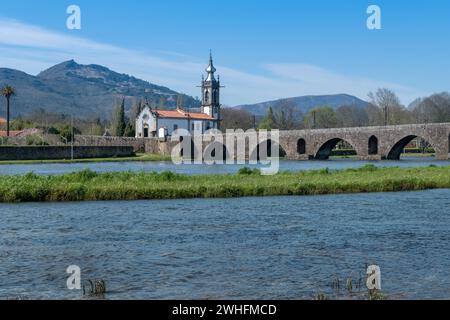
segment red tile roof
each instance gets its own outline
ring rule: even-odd
[[[7,120],[5,119],[0,117],[0,125],[5,124],[6,124]]]
[[[207,114],[201,113],[185,112],[181,110],[156,110],[155,113],[159,116],[157,117],[166,118],[188,119],[188,118],[196,120],[210,120],[212,121],[217,120]]]

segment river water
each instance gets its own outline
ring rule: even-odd
[[[251,167],[259,167],[261,166],[241,165],[176,165],[171,162],[106,162],[102,163],[77,163],[55,164],[31,164],[9,165],[0,165],[0,175],[22,175],[31,172],[41,175],[55,175],[69,173],[88,169],[99,172],[115,172],[132,171],[137,172],[141,171],[152,172],[170,171],[185,174],[223,174],[234,173],[244,166]],[[381,167],[424,167],[432,165],[443,166],[450,166],[450,160],[444,161],[435,161],[433,157],[427,158],[420,158],[408,157],[404,160],[398,161],[361,161],[345,159],[328,161],[280,161],[280,170],[296,171],[305,170],[314,170],[328,168],[332,170],[336,170],[361,167],[367,164],[371,164]]]
[[[82,279],[105,279],[108,290],[107,299],[310,299],[320,292],[336,298],[350,296],[342,286],[340,292],[331,286],[335,278],[339,278],[342,285],[351,274],[355,285],[363,276],[366,264],[380,265],[383,291],[390,299],[450,298],[450,189],[418,192],[291,197],[112,202],[0,204],[2,221],[0,228],[0,298],[50,298],[79,299],[82,293],[66,289],[66,267],[77,264],[82,270]]]

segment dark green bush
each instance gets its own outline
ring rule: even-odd
[[[259,169],[253,169],[246,167],[242,167],[244,168],[239,169],[237,174],[240,175],[261,175],[261,170]]]

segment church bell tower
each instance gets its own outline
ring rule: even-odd
[[[202,97],[201,112],[207,114],[217,120],[217,129],[220,129],[220,99],[220,87],[221,89],[220,80],[219,76],[216,81],[215,74],[216,70],[214,66],[213,61],[212,54],[210,54],[209,64],[206,69],[207,75],[206,79],[202,76],[202,83],[201,87],[202,91]]]

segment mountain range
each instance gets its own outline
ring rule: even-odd
[[[336,109],[342,106],[354,106],[364,108],[368,105],[368,102],[362,100],[354,96],[343,94],[338,94],[334,95],[304,96],[282,99],[254,104],[237,106],[236,108],[246,111],[257,116],[265,116],[270,106],[275,111],[279,111],[284,108],[291,108],[296,113],[306,113],[313,108],[319,106],[328,106]]]
[[[145,98],[151,103],[158,105],[162,96],[164,97],[168,108],[175,108],[179,93],[168,88],[150,83],[125,74],[121,74],[99,65],[81,65],[72,60],[54,66],[34,76],[14,69],[0,68],[0,86],[7,84],[13,86],[17,93],[12,103],[11,116],[26,115],[41,108],[52,113],[58,113],[86,118],[97,117],[104,119],[110,118],[114,104],[122,97],[127,99],[126,107],[130,108],[132,99],[139,98]],[[189,108],[198,107],[199,103],[192,97],[183,94],[184,105]],[[4,115],[6,108],[0,108],[0,115]]]
[[[126,100],[126,111],[130,108],[133,100],[145,98],[151,104],[158,105],[163,96],[166,101],[166,107],[173,110],[176,106],[179,93],[166,87],[150,83],[125,74],[118,73],[100,65],[82,65],[70,60],[54,66],[34,76],[14,69],[0,68],[0,86],[7,84],[13,86],[18,94],[13,99],[11,113],[12,117],[29,114],[40,109],[53,113],[65,114],[85,118],[97,117],[103,119],[107,119],[111,117],[114,104],[123,96]],[[297,97],[234,107],[248,112],[259,117],[265,116],[270,106],[276,111],[285,108],[292,108],[295,113],[306,113],[312,108],[318,106],[329,106],[335,109],[346,104],[363,108],[368,103],[354,96],[343,94],[337,95],[309,96]],[[191,96],[183,95],[184,107],[192,109],[199,107],[199,102]],[[0,117],[5,115],[5,107],[0,107]]]

